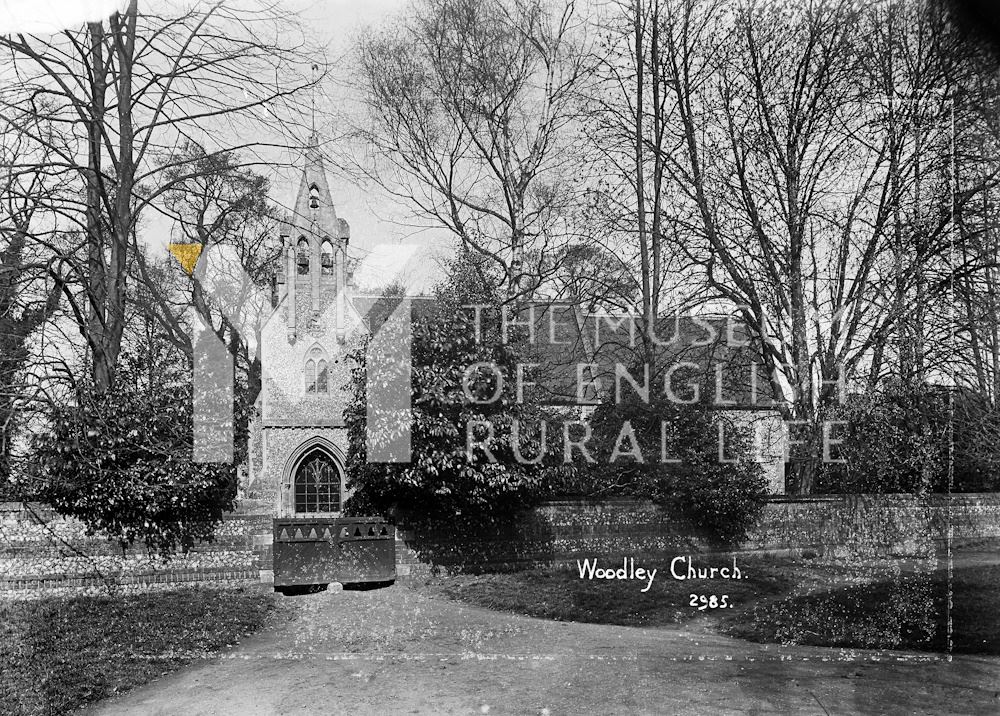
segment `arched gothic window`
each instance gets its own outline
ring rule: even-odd
[[[319,190],[317,184],[312,184],[309,188],[309,194],[310,198],[309,203],[311,209],[317,209],[319,206]]]
[[[305,375],[306,393],[316,393],[316,363],[312,360],[307,360],[305,366]]]
[[[329,387],[328,364],[327,362],[325,352],[317,345],[312,348],[308,353],[304,368],[305,388],[307,393],[329,393]]]
[[[333,460],[326,452],[319,448],[314,448],[303,457],[294,473],[294,507],[296,513],[315,513],[336,512],[340,510],[340,472]]]
[[[305,237],[300,237],[297,243],[296,250],[297,273],[300,275],[305,275],[309,273],[309,257],[310,249],[309,244]]]
[[[317,362],[317,375],[316,392],[321,393],[328,393],[328,370],[326,360],[321,360]]]
[[[324,275],[329,275],[333,273],[334,259],[334,251],[333,246],[329,239],[325,239],[321,246],[321,270]]]

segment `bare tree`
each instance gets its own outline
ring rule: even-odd
[[[1000,104],[998,100],[997,59],[990,49],[967,42],[949,69],[962,92],[955,92],[955,183],[969,199],[955,206],[957,242],[953,250],[955,270],[943,277],[949,284],[948,294],[929,301],[925,310],[928,339],[922,356],[929,370],[977,393],[986,404],[996,409],[1000,392],[1000,249],[997,242],[998,220],[996,200],[1000,168],[997,158],[1000,147]],[[982,447],[988,450],[993,441],[984,438]]]
[[[361,83],[371,122],[359,131],[382,165],[365,172],[393,195],[406,201],[418,215],[452,231],[466,248],[491,258],[503,273],[508,299],[531,292],[539,280],[523,262],[528,251],[539,257],[563,241],[568,232],[564,220],[572,201],[572,185],[568,180],[570,156],[560,134],[571,118],[573,92],[582,75],[583,56],[574,41],[574,2],[551,7],[540,0],[420,0],[403,17],[381,31],[364,37],[358,47]]]
[[[759,340],[762,360],[785,419],[800,422],[813,450],[793,460],[799,490],[810,492],[818,464],[819,420],[825,406],[838,398],[840,384],[871,360],[873,351],[885,345],[898,323],[899,295],[909,295],[920,273],[914,270],[948,247],[949,212],[937,193],[919,216],[902,217],[901,208],[918,188],[921,156],[934,156],[946,166],[949,120],[939,100],[931,110],[904,94],[906,102],[873,79],[869,57],[888,53],[887,45],[866,46],[885,19],[848,0],[821,0],[802,6],[795,3],[729,3],[682,0],[672,3],[663,26],[664,75],[672,95],[663,121],[670,135],[664,151],[680,231],[676,245],[703,270],[712,299],[733,306]],[[948,90],[943,73],[920,72],[901,61],[887,80],[895,90],[909,83],[925,99]],[[904,231],[920,234],[921,252],[914,262],[901,267],[898,247]],[[910,37],[929,37],[932,28],[894,18]],[[914,140],[913,123],[920,119],[920,139]],[[857,28],[866,28],[864,47],[858,39]],[[925,299],[932,287],[922,286]]]
[[[630,0],[610,5],[595,63],[595,82],[586,89],[583,127],[592,171],[588,185],[591,218],[600,229],[594,237],[610,255],[618,257],[635,278],[632,306],[640,318],[642,359],[655,375],[658,349],[654,336],[656,323],[666,306],[678,311],[700,292],[670,239],[675,230],[668,160],[673,79],[662,40],[671,5],[660,0]]]
[[[588,312],[605,311],[625,313],[632,311],[637,302],[639,291],[631,266],[625,261],[594,240],[589,242],[574,242],[536,259],[530,258],[540,269],[539,273],[545,280],[540,289],[544,295],[559,300],[567,300]]]
[[[0,132],[0,484],[5,483],[10,470],[11,440],[18,426],[18,415],[30,404],[33,391],[26,375],[31,354],[29,342],[33,334],[55,314],[59,304],[60,290],[54,282],[46,280],[51,255],[45,246],[65,243],[56,225],[45,221],[43,207],[62,191],[61,182],[46,171],[26,171],[25,167],[45,166],[47,151],[32,143],[18,130],[26,123],[37,122],[34,117],[23,115],[3,117],[3,128]],[[32,240],[40,234],[46,237],[44,244]]]
[[[193,311],[201,325],[212,330],[234,358],[234,369],[246,380],[248,404],[255,402],[261,386],[261,366],[259,352],[250,348],[259,345],[261,325],[257,325],[253,335],[242,335],[242,331],[266,314],[265,306],[255,305],[263,290],[269,288],[273,263],[280,254],[280,241],[276,227],[277,210],[268,199],[268,179],[244,166],[238,156],[230,152],[210,154],[200,145],[191,143],[181,150],[183,157],[166,159],[173,167],[165,173],[171,188],[165,193],[162,209],[174,222],[175,234],[181,243],[194,244],[205,249],[222,243],[232,248],[236,265],[224,267],[234,284],[242,287],[238,295],[228,296],[234,305],[221,306],[209,299],[200,283],[177,271],[167,271],[136,247],[136,274],[145,290],[140,308],[148,319],[158,324],[164,338],[172,343],[190,359],[193,355]]]
[[[134,0],[108,20],[50,37],[2,36],[0,42],[22,91],[7,99],[3,111],[22,110],[45,118],[68,143],[52,141],[27,127],[31,139],[51,151],[51,164],[79,186],[85,206],[50,206],[47,210],[72,216],[86,242],[80,251],[60,254],[63,270],[55,274],[89,350],[93,382],[100,392],[112,387],[125,324],[129,259],[133,254],[140,217],[176,184],[198,170],[174,150],[191,140],[206,139],[210,155],[239,149],[248,162],[265,162],[267,148],[301,144],[291,137],[302,123],[304,91],[322,79],[306,69],[323,58],[310,52],[292,20],[278,9],[265,5],[191,4],[176,7],[176,13],[161,15],[142,10]],[[175,156],[174,162],[163,162],[163,156]]]

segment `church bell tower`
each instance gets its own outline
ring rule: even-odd
[[[350,238],[350,229],[347,221],[337,216],[330,192],[317,134],[313,133],[307,148],[304,167],[293,209],[288,219],[281,226],[282,254],[277,266],[272,301],[274,306],[284,303],[287,308],[286,322],[289,342],[295,342],[305,335],[332,330],[338,342],[344,342],[346,332],[345,315],[346,287],[348,278],[347,249]],[[322,319],[332,302],[336,302],[333,327]]]

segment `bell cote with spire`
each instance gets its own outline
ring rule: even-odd
[[[330,191],[318,134],[312,133],[306,150],[304,165],[293,209],[281,226],[282,253],[276,269],[271,304],[284,310],[289,342],[294,342],[308,335],[317,337],[333,330],[339,342],[344,340],[345,328],[344,311],[348,284],[347,249],[350,238],[350,229],[347,221],[337,216]]]

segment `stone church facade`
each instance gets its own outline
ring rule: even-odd
[[[282,247],[272,286],[272,314],[261,335],[262,388],[256,453],[260,462],[253,481],[257,494],[271,504],[277,517],[308,516],[329,517],[340,515],[345,498],[347,438],[342,414],[349,398],[345,387],[351,375],[347,355],[367,328],[353,301],[352,278],[347,252],[350,240],[350,227],[345,219],[338,217],[331,196],[324,161],[314,138],[307,151],[293,210],[280,229]]]

